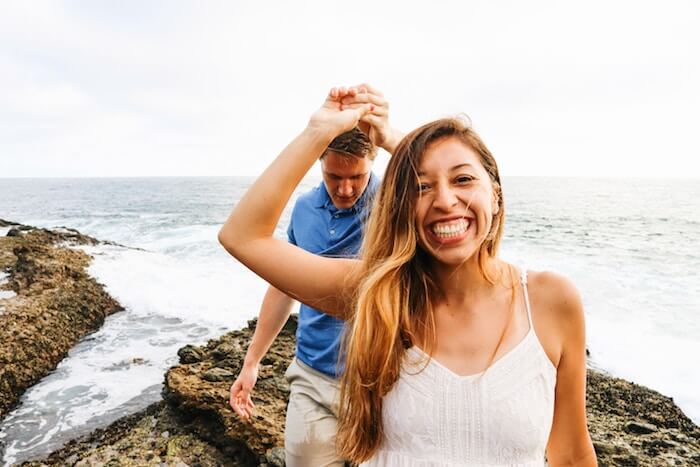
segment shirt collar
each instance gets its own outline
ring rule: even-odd
[[[368,183],[363,193],[355,204],[351,207],[347,209],[339,209],[333,204],[324,182],[322,180],[317,190],[314,205],[318,208],[326,208],[333,212],[347,212],[349,211],[356,212],[363,209],[371,195],[371,194],[375,192],[379,184],[378,177],[371,171]]]

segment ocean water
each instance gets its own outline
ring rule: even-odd
[[[102,329],[83,339],[54,372],[24,394],[20,406],[0,424],[0,457],[5,465],[45,454],[71,439],[148,405],[158,398],[165,370],[177,362],[176,350],[187,343],[200,343],[243,325],[257,314],[266,284],[234,260],[219,246],[215,236],[230,210],[251,182],[252,178],[224,177],[216,178],[36,179],[0,179],[0,218],[43,227],[65,226],[130,247],[104,246],[84,248],[95,258],[89,270],[127,310],[109,317]],[[507,219],[501,257],[530,269],[556,271],[571,278],[581,291],[587,314],[588,344],[595,367],[670,395],[695,422],[700,424],[700,371],[697,364],[700,342],[700,180],[547,178],[517,177],[504,179]],[[275,234],[283,239],[290,210],[286,211]],[[318,183],[312,176],[301,185],[299,193]]]

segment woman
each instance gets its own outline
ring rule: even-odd
[[[440,465],[544,465],[545,451],[549,465],[597,465],[587,428],[585,409],[585,343],[583,310],[578,293],[569,281],[552,273],[526,273],[498,259],[496,255],[503,230],[504,204],[496,162],[479,137],[462,122],[452,119],[439,120],[413,131],[402,140],[388,166],[367,226],[361,260],[320,258],[273,238],[273,230],[293,190],[333,138],[359,124],[371,125],[374,138],[382,138],[387,130],[371,95],[354,89],[334,88],[300,135],[279,156],[239,202],[218,236],[226,250],[271,284],[311,306],[348,319],[345,371],[341,381],[341,405],[338,444],[341,455],[363,465],[435,466]]]

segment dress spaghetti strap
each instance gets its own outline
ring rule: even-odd
[[[529,325],[531,330],[534,330],[532,318],[531,313],[530,303],[527,284],[527,271],[524,267],[521,271],[521,283],[523,288],[524,294],[525,303],[527,312]]]

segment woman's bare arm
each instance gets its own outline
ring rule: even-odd
[[[362,117],[374,109],[373,104],[341,109],[340,101],[343,97],[357,93],[355,89],[333,88],[321,108],[313,114],[307,126],[282,152],[258,179],[238,203],[219,232],[219,240],[226,250],[254,272],[279,290],[308,305],[339,317],[345,316],[350,304],[348,299],[354,285],[348,280],[359,261],[350,259],[335,259],[320,257],[288,243],[274,238],[273,233],[281,214],[293,192],[304,176],[336,136],[356,126]]]
[[[584,311],[580,296],[576,288],[569,280],[552,273],[539,273],[540,296],[546,295],[551,321],[559,336],[560,352],[558,360],[553,423],[547,447],[547,462],[553,467],[568,466],[593,467],[597,465],[596,457],[587,427],[586,408],[585,402],[586,382],[585,327]]]

